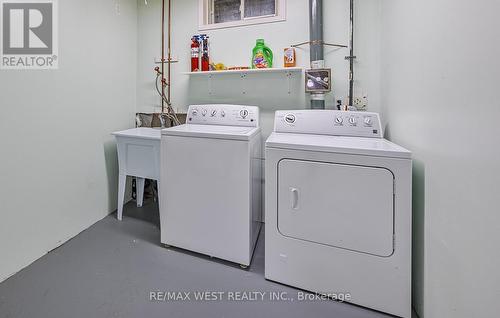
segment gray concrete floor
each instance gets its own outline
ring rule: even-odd
[[[246,271],[232,264],[181,250],[163,248],[160,243],[159,221],[157,205],[149,200],[142,209],[136,208],[132,202],[126,205],[123,222],[116,221],[115,215],[109,216],[7,280],[0,284],[0,317],[48,317],[52,318],[67,317],[187,317],[191,318],[230,317],[288,317],[313,317],[360,318],[389,317],[383,314],[349,304],[332,301],[296,301],[298,290],[264,280],[264,245],[262,231],[251,267]],[[239,291],[284,292],[295,301],[229,301],[225,293],[223,301],[149,301],[151,291],[190,292],[190,297],[194,298],[193,293],[199,291],[235,292]]]

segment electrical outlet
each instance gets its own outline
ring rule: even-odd
[[[366,95],[365,96],[359,97],[360,96],[355,96],[353,99],[353,106],[357,108],[359,110],[366,109],[368,105],[368,99]]]

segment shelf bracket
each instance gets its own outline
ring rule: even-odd
[[[207,79],[208,81],[208,95],[210,95],[211,97],[212,93],[212,79],[213,75],[211,74],[209,74]]]
[[[240,75],[242,86],[242,94],[245,95],[246,93],[245,80],[247,76],[247,73],[243,72]]]
[[[286,72],[287,81],[288,91],[289,96],[291,93],[291,79],[293,76],[292,72]]]

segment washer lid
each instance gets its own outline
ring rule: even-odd
[[[274,148],[298,150],[326,152],[387,157],[411,159],[411,153],[410,151],[391,142],[385,139],[372,138],[333,136],[306,134],[272,133],[266,142],[266,148]]]
[[[241,140],[248,140],[260,132],[260,128],[239,126],[204,125],[194,124],[185,124],[161,130],[162,132],[162,136],[180,136],[189,137],[212,138],[220,139]]]

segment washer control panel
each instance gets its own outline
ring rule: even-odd
[[[381,121],[378,113],[345,111],[327,110],[295,110],[293,111],[277,111],[275,117],[275,126],[274,131],[280,133],[289,133],[310,134],[329,135],[379,138],[383,138]]]
[[[255,106],[222,104],[207,104],[203,105],[190,105],[187,116],[187,124],[202,124],[213,125],[236,126],[255,127],[259,127],[259,108]]]

